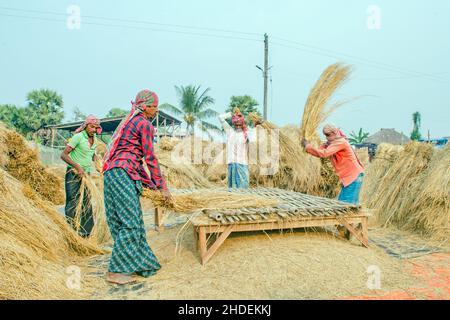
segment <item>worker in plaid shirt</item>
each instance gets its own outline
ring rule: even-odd
[[[106,154],[103,168],[104,176],[104,186],[106,214],[114,245],[107,275],[107,281],[119,284],[128,284],[136,281],[135,276],[149,277],[154,274],[160,269],[160,265],[147,242],[140,201],[140,196],[143,187],[160,190],[167,202],[172,200],[161,172],[153,147],[154,129],[151,122],[158,112],[158,98],[156,94],[148,90],[143,90],[136,96],[131,113],[123,121],[115,131],[109,149]],[[148,168],[150,175],[144,170],[144,161]]]

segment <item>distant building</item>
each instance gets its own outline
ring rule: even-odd
[[[377,145],[378,145],[382,143],[387,143],[397,145],[403,145],[409,142],[410,138],[403,134],[398,132],[394,129],[387,128],[384,128],[370,136],[363,142],[368,143],[373,143]]]

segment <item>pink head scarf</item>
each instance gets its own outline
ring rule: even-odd
[[[81,132],[86,129],[87,125],[92,124],[96,125],[97,127],[96,132],[97,134],[101,134],[102,130],[102,128],[100,125],[100,120],[96,117],[93,115],[89,115],[85,120],[85,121],[80,127],[75,130],[75,133],[77,133]]]
[[[244,135],[246,141],[247,139],[247,129],[244,116],[241,114],[234,114],[232,117],[232,122],[234,125],[239,124],[243,125],[242,126],[242,128]]]
[[[326,124],[323,128],[323,130],[331,131],[331,132],[335,133],[338,138],[343,138],[347,140],[348,140],[347,136],[337,127],[331,124]]]

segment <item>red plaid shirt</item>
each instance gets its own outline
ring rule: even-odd
[[[144,186],[153,189],[160,189],[167,190],[166,184],[161,172],[158,161],[154,153],[153,143],[154,133],[154,128],[149,120],[139,113],[129,121],[124,130],[117,147],[105,171],[115,168],[124,168],[132,180],[141,180]],[[146,172],[143,165],[144,160],[150,172],[151,178]]]

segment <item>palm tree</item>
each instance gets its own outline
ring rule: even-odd
[[[53,125],[61,123],[62,119],[64,118],[63,105],[63,100],[62,96],[55,91],[47,89],[41,89],[39,90],[33,90],[27,94],[28,108],[30,115],[30,121],[29,126],[35,130],[38,130],[48,125]]]
[[[256,107],[258,106],[258,102],[252,97],[248,95],[243,95],[245,96],[232,96],[230,100],[229,106],[226,111],[229,112],[233,112],[234,108],[238,107],[242,114],[245,118],[246,122],[250,125],[252,125],[252,123],[248,118],[249,113],[255,113],[261,116],[261,115],[257,108]]]
[[[419,140],[421,137],[420,129],[421,123],[421,115],[419,112],[415,112],[414,114],[413,112],[413,130],[411,133],[411,137],[410,135],[411,140]]]
[[[218,113],[208,107],[214,103],[214,99],[208,95],[210,88],[208,88],[201,93],[200,92],[200,86],[189,85],[187,86],[175,86],[176,93],[179,97],[179,108],[166,103],[160,105],[160,109],[170,112],[178,116],[182,116],[187,126],[187,132],[193,136],[196,127],[207,134],[210,139],[211,137],[211,132],[221,132],[221,129],[215,125],[204,120],[213,117],[217,117]]]
[[[358,134],[356,134],[352,131],[350,134],[350,136],[349,140],[350,144],[359,144],[364,142],[364,140],[368,138],[369,134],[370,133],[365,132],[364,133],[362,128],[360,128],[358,132]]]

